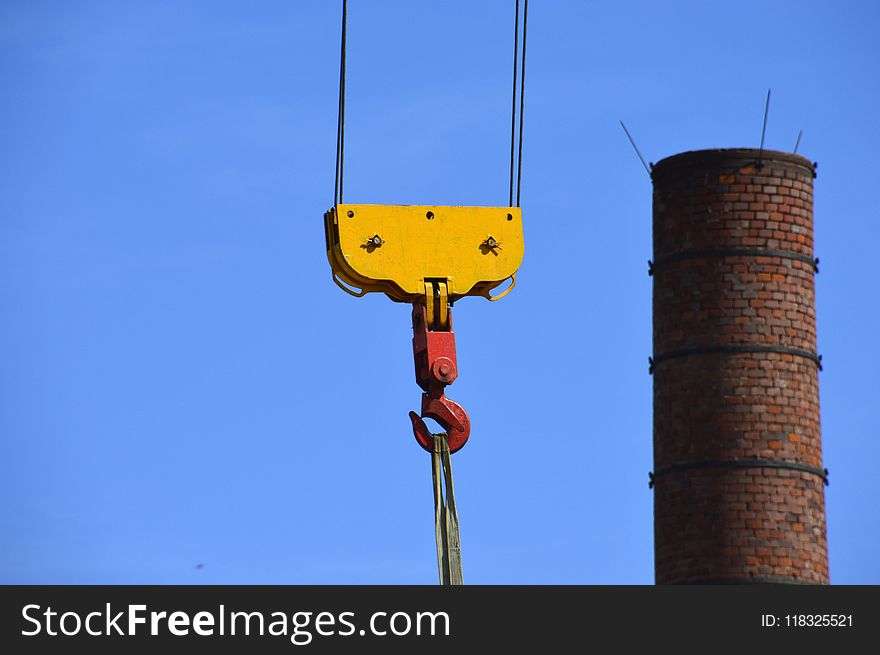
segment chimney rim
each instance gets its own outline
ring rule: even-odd
[[[705,167],[715,168],[740,167],[757,164],[759,160],[765,163],[769,161],[797,166],[807,171],[812,175],[815,169],[813,162],[802,155],[783,151],[753,148],[713,148],[687,151],[668,156],[653,164],[652,172],[653,176],[675,169]]]

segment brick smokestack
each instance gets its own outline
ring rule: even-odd
[[[787,153],[746,149],[692,151],[666,158],[653,167],[653,319],[655,574],[657,584],[698,583],[829,583],[818,389],[819,358],[816,353],[812,193],[814,166],[805,158]]]

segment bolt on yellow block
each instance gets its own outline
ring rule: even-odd
[[[516,272],[522,261],[524,250],[521,209],[517,207],[374,205],[360,204],[338,204],[325,213],[325,233],[328,257],[336,283],[352,295],[361,296],[369,292],[382,292],[398,302],[416,302],[424,298],[426,281],[446,281],[450,300],[475,294],[496,301],[514,288]],[[491,292],[509,278],[512,282],[501,294],[492,297]]]

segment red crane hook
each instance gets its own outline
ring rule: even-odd
[[[409,413],[415,438],[422,447],[429,452],[434,451],[433,436],[423,419],[431,418],[441,425],[445,432],[451,454],[460,450],[468,440],[470,432],[470,420],[465,410],[459,404],[445,397],[445,387],[454,382],[458,375],[454,336],[451,319],[451,307],[448,311],[448,329],[431,330],[428,325],[426,305],[414,302],[412,315],[413,329],[413,347],[416,381],[423,390],[420,415],[413,412]]]

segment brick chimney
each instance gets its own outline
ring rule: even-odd
[[[818,388],[819,359],[816,347],[813,234],[813,164],[803,157],[787,153],[746,149],[718,149],[682,153],[662,160],[653,167],[653,325],[655,574],[657,584],[730,583],[825,583],[829,582],[824,495],[825,473],[822,458]]]

